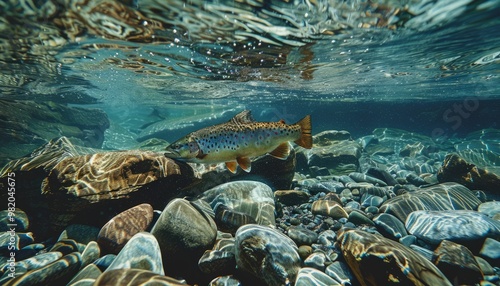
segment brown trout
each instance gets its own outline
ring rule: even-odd
[[[288,142],[292,141],[301,146],[308,149],[312,148],[311,122],[309,114],[295,124],[289,125],[282,120],[275,122],[255,122],[250,111],[243,111],[225,123],[207,127],[191,133],[171,144],[166,149],[165,156],[187,162],[204,163],[218,163],[225,162],[227,167],[234,174],[238,165],[246,172],[251,172],[251,159],[265,154],[269,154],[277,158],[286,159],[290,153],[290,146]]]

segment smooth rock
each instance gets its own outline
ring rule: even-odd
[[[316,242],[318,238],[318,234],[312,231],[302,227],[298,226],[294,227],[290,227],[288,230],[288,237],[289,237],[298,245],[310,245]]]
[[[322,232],[321,232],[317,239],[319,243],[320,243],[325,246],[330,247],[328,246],[333,246],[336,240],[336,233],[332,230],[326,230]]]
[[[186,200],[182,199],[174,199],[166,206],[151,232],[156,238],[160,247],[164,266],[166,271],[183,276],[189,274],[194,279],[199,271],[198,264],[199,259],[207,249],[211,249],[215,242],[217,234],[217,228],[215,223],[212,218],[204,213],[199,211]]]
[[[308,245],[300,245],[298,249],[298,253],[301,259],[304,260],[310,255],[312,254],[312,247]]]
[[[69,282],[74,275],[79,271],[81,264],[81,256],[79,252],[74,252],[65,256],[60,259],[42,267],[29,271],[24,274],[9,281],[4,285],[64,285]]]
[[[472,191],[461,185],[456,183],[443,183],[409,193],[405,193],[388,200],[380,207],[380,212],[392,214],[402,221],[406,221],[409,214],[414,211],[423,210],[435,211],[448,210],[475,210],[481,202],[476,197]]]
[[[82,263],[81,268],[85,267],[96,260],[100,257],[100,250],[99,245],[94,241],[90,241],[86,246],[81,255],[82,257]]]
[[[151,233],[141,232],[135,235],[131,238],[104,272],[107,272],[116,269],[141,269],[150,271],[164,276],[164,272],[160,248],[156,239]]]
[[[496,238],[500,237],[500,222],[493,220],[484,214],[468,210],[454,210],[450,211],[416,211],[411,213],[405,223],[408,232],[425,241],[431,244],[437,245],[443,240],[447,240],[459,243],[481,241],[488,237],[492,238]]]
[[[300,268],[301,261],[297,252],[298,249],[296,245],[291,239],[279,232],[268,227],[257,225],[243,225],[237,232],[235,238],[235,254],[238,267],[248,272],[269,285],[279,285],[286,284],[287,281],[294,281]]]
[[[390,214],[386,213],[382,213],[377,215],[373,218],[373,222],[374,222],[377,229],[382,235],[393,240],[397,240],[403,237],[408,235],[404,224],[396,217]]]
[[[102,273],[102,271],[94,264],[89,264],[84,268],[77,273],[67,285],[75,286],[92,285],[93,285],[95,281]]]
[[[97,279],[94,284],[95,286],[132,285],[141,285],[145,286],[148,285],[167,286],[188,285],[182,281],[166,276],[157,274],[157,273],[141,269],[116,269],[114,270],[108,271],[101,274]]]
[[[320,252],[315,252],[308,256],[304,261],[304,266],[314,268],[321,271],[324,271],[326,267],[324,263],[328,260],[327,259],[325,254]]]
[[[331,217],[334,219],[345,218],[349,217],[347,213],[344,209],[338,202],[325,200],[318,200],[314,202],[313,203],[311,207],[311,211],[313,214],[317,214]]]
[[[383,181],[388,185],[391,186],[395,186],[397,183],[396,179],[387,171],[379,168],[371,167],[366,171],[366,174],[376,178]]]
[[[374,222],[365,215],[359,211],[352,211],[351,213],[350,211],[348,218],[348,222],[350,222],[358,226],[363,225],[375,226]]]
[[[349,267],[346,263],[339,261],[335,261],[327,267],[325,271],[325,273],[331,277],[336,281],[342,285],[347,286],[353,285],[352,281],[355,279]]]
[[[297,278],[295,282],[295,286],[323,286],[321,285],[328,286],[340,286],[341,284],[336,281],[329,276],[322,272],[313,268],[305,267],[300,269],[298,273]]]
[[[263,183],[252,181],[237,181],[223,184],[206,191],[201,198],[209,203],[214,210],[218,204],[222,204],[230,208],[235,211],[243,213],[253,217],[258,224],[275,227],[275,217],[274,213],[275,209],[274,202],[274,195],[271,188]]]
[[[500,241],[490,238],[486,238],[480,250],[479,255],[486,259],[494,262],[497,263],[500,261]]]
[[[206,274],[210,274],[212,276],[221,276],[233,273],[236,267],[236,263],[235,256],[232,252],[215,250],[207,250],[202,256],[199,261],[198,265],[201,271]]]
[[[361,182],[365,182],[370,183],[374,185],[383,186],[387,186],[387,184],[383,181],[381,180],[362,173],[357,172],[353,172],[349,174],[349,177],[353,179],[354,181],[359,183]]]
[[[110,253],[117,254],[134,235],[142,231],[145,231],[151,223],[153,218],[153,209],[151,205],[147,204],[141,204],[132,208],[125,210],[114,217],[103,226],[99,231],[97,241],[105,253]]]
[[[309,201],[310,195],[306,192],[298,190],[278,190],[274,192],[274,195],[277,201],[287,206],[298,205],[303,203],[307,203]]]
[[[103,273],[116,258],[116,255],[112,254],[108,254],[101,257],[92,263],[95,264]]]
[[[387,285],[388,282],[398,282],[404,285],[452,285],[437,267],[414,251],[398,243],[384,237],[359,230],[341,230],[337,241],[345,260],[361,285]]]
[[[232,275],[228,275],[226,276],[221,276],[213,279],[209,284],[211,286],[240,286],[242,285],[241,281]]]
[[[34,241],[33,233],[30,232],[26,233],[17,233],[13,231],[8,231],[0,234],[0,253],[6,252],[17,251],[26,246],[33,243]]]
[[[455,284],[462,285],[474,285],[479,283],[483,276],[481,270],[472,253],[468,248],[459,244],[447,240],[443,240],[434,252],[433,262],[447,277],[450,281],[454,281]]]
[[[490,217],[500,214],[500,201],[488,201],[490,202],[485,202],[479,205],[478,210],[478,212],[484,213]],[[499,193],[500,191],[500,186],[499,188]]]
[[[248,224],[252,224],[256,223],[255,219],[251,216],[245,213],[236,211],[220,203],[215,208],[215,221],[219,230],[225,232],[233,234],[237,231],[237,229],[243,225]]]

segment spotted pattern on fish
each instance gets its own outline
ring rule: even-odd
[[[249,171],[250,167],[250,158],[256,157],[268,153],[278,158],[285,159],[289,153],[288,141],[293,141],[306,148],[311,148],[312,144],[310,118],[311,117],[307,116],[296,124],[288,125],[284,121],[274,122],[255,122],[252,117],[250,111],[243,111],[235,116],[228,122],[201,129],[190,134],[168,146],[166,156],[190,162],[209,163],[213,163],[226,162],[226,164],[231,171],[235,171],[236,161],[244,170]]]

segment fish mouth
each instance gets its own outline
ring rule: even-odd
[[[166,150],[164,154],[165,157],[170,158],[178,158],[180,157],[180,153],[172,150]]]

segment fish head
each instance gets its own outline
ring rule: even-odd
[[[166,151],[164,155],[169,158],[189,161],[191,159],[195,158],[199,155],[200,151],[199,145],[194,138],[190,136],[187,136],[178,140],[166,147],[165,151]]]

